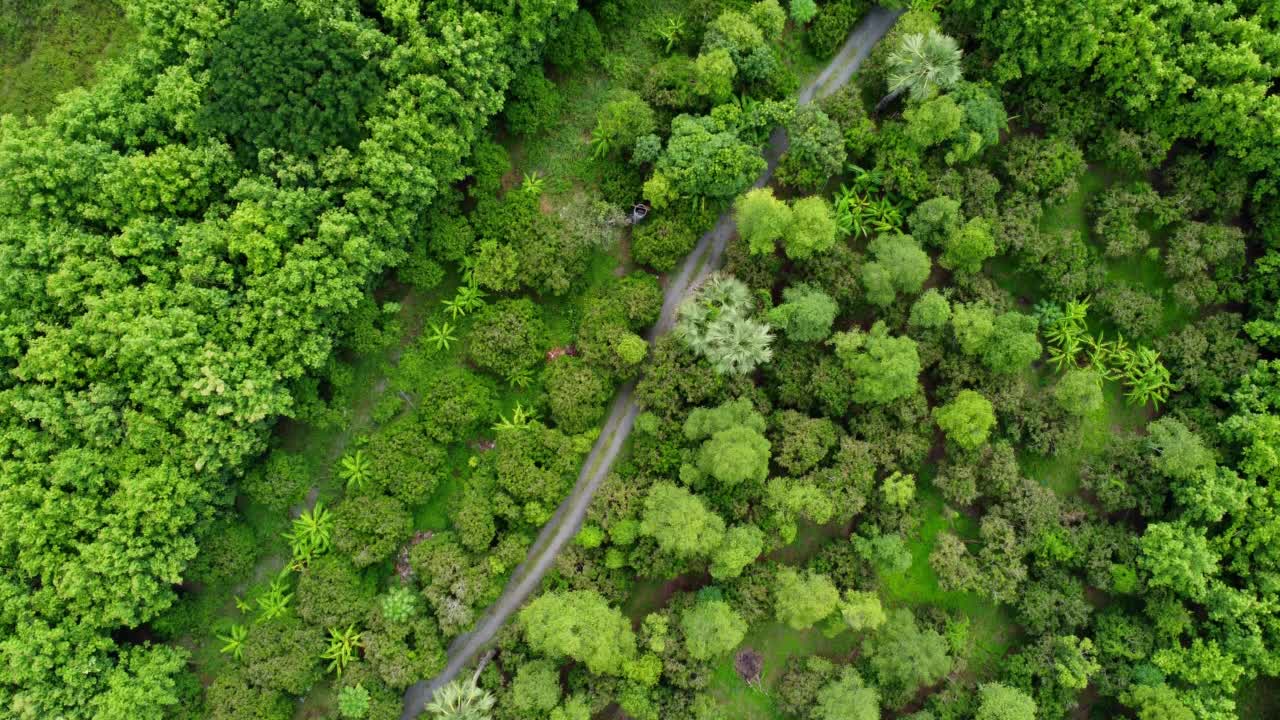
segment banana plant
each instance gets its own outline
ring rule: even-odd
[[[514,369],[507,372],[505,376],[506,381],[510,387],[523,389],[528,387],[531,383],[533,378],[532,372],[527,369]]]
[[[312,510],[303,512],[293,523],[291,531],[283,535],[290,543],[293,556],[294,569],[305,567],[312,559],[329,551],[332,547],[333,517],[323,506],[322,502],[317,502]]]
[[[248,632],[246,626],[239,624],[235,624],[230,627],[228,634],[215,636],[224,643],[219,652],[223,654],[231,654],[237,661],[242,660],[243,652],[243,644]]]
[[[453,298],[444,300],[442,304],[445,308],[446,312],[450,314],[451,318],[456,320],[460,316],[466,316],[468,309],[466,303],[459,295]]]
[[[447,321],[439,325],[433,321],[430,324],[430,332],[426,340],[438,351],[442,350],[447,351],[458,338],[454,334],[455,327]]]
[[[466,312],[470,312],[484,306],[486,294],[474,281],[459,288],[457,292],[456,299],[460,301]]]
[[[544,188],[545,178],[536,170],[531,173],[524,173],[521,187],[521,191],[527,194],[537,196],[541,195]]]
[[[329,630],[330,636],[328,645],[321,658],[329,661],[328,670],[335,673],[340,677],[345,669],[356,657],[358,648],[362,647],[361,633],[355,631],[354,625],[350,625],[342,630],[331,628]]]
[[[616,134],[612,128],[608,128],[598,123],[592,131],[591,139],[590,143],[592,148],[591,153],[593,159],[601,159],[608,155],[614,148],[614,143],[616,138]]]
[[[500,413],[498,422],[494,424],[493,429],[498,431],[517,430],[529,427],[536,419],[536,414],[525,409],[518,401],[513,410],[510,418]]]
[[[867,194],[881,191],[884,180],[883,172],[878,169],[869,170],[854,164],[849,164],[846,169],[852,176],[853,188],[860,193]]]
[[[1158,410],[1161,403],[1167,401],[1169,392],[1175,389],[1171,383],[1169,371],[1159,359],[1159,353],[1147,347],[1139,347],[1136,352],[1129,353],[1128,361],[1124,369],[1125,384],[1130,388],[1126,396],[1131,403],[1144,405],[1149,402]]]
[[[664,43],[664,52],[669,55],[682,38],[684,33],[684,24],[683,19],[679,16],[673,16],[667,18],[665,22],[655,30],[657,35]]]
[[[290,568],[286,567],[272,582],[267,592],[258,597],[259,614],[255,622],[259,623],[268,621],[283,616],[286,612],[293,595],[287,591],[287,584]]]
[[[362,450],[357,450],[344,455],[340,461],[339,475],[346,483],[348,490],[358,492],[363,489],[369,478],[369,464]]]

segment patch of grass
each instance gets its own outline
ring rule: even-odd
[[[948,519],[942,494],[928,482],[928,473],[922,473],[918,487],[919,509],[921,520],[916,533],[907,543],[913,559],[911,567],[903,573],[881,575],[881,591],[887,605],[928,606],[940,607],[969,620],[973,651],[968,659],[970,668],[980,673],[989,673],[1006,653],[1017,636],[1016,627],[1006,610],[972,593],[943,590],[928,558],[934,547],[938,533],[949,530],[964,538],[976,538],[977,530],[975,520],[963,515]]]
[[[1064,230],[1073,230],[1079,232],[1086,239],[1092,237],[1087,210],[1091,198],[1108,184],[1108,174],[1103,169],[1091,167],[1080,177],[1077,189],[1063,201],[1055,205],[1046,205],[1040,227],[1044,232],[1058,232]]]
[[[1068,496],[1078,493],[1080,486],[1080,469],[1085,461],[1100,454],[1106,447],[1113,435],[1121,431],[1131,431],[1144,426],[1148,419],[1147,407],[1128,403],[1124,395],[1122,386],[1117,382],[1104,382],[1104,406],[1095,412],[1080,419],[1080,441],[1078,446],[1064,451],[1053,458],[1026,453],[1020,459],[1020,465],[1028,477],[1035,479],[1055,490],[1059,495]],[[1049,375],[1045,381],[1050,384],[1057,381],[1057,374],[1048,369]]]
[[[0,114],[40,117],[53,108],[60,93],[88,84],[96,76],[97,63],[121,56],[129,47],[136,34],[119,7],[109,0],[8,0],[0,5]]]
[[[861,635],[846,631],[833,638],[827,638],[817,628],[799,632],[779,623],[770,623],[752,629],[739,647],[752,649],[762,654],[764,658],[760,689],[747,685],[735,671],[733,655],[728,656],[716,665],[708,692],[719,701],[725,712],[724,717],[739,720],[784,720],[789,717],[780,711],[772,694],[785,670],[788,658],[799,656],[819,655],[842,660],[850,656],[861,640]]]
[[[557,124],[546,134],[520,141],[509,139],[506,144],[511,155],[513,167],[525,172],[539,171],[546,179],[546,192],[553,197],[573,191],[575,184],[584,179],[598,179],[600,162],[591,157],[590,138],[599,110],[609,99],[610,93],[617,87],[604,73],[587,71],[567,77],[557,84],[564,101],[564,110]]]

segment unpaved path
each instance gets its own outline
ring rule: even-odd
[[[589,454],[573,490],[539,534],[523,563],[516,568],[501,597],[490,607],[472,631],[456,638],[449,649],[447,666],[436,677],[416,683],[406,691],[402,720],[416,720],[435,690],[452,680],[466,665],[479,656],[500,629],[537,587],[562,547],[576,535],[595,492],[607,476],[640,411],[633,397],[635,382],[631,381],[620,388],[600,436]],[[687,294],[720,266],[723,253],[735,229],[731,214],[726,212],[712,229],[703,236],[666,285],[660,318],[647,335],[651,342],[672,329],[678,306]],[[875,7],[860,21],[835,57],[797,97],[801,105],[827,95],[845,85],[876,43],[892,26],[900,13]],[[788,143],[784,131],[776,129],[765,152],[767,167],[754,186],[761,187],[769,182]]]

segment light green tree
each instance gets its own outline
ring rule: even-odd
[[[1094,368],[1071,368],[1062,375],[1054,389],[1054,397],[1062,408],[1073,415],[1082,416],[1088,415],[1100,409],[1104,402],[1102,386],[1102,378]]]
[[[965,450],[973,450],[984,445],[995,422],[993,406],[985,397],[975,391],[966,389],[959,392],[951,402],[934,409],[933,417],[950,441]]]
[[[798,199],[792,203],[792,218],[783,235],[783,244],[787,257],[796,260],[804,260],[828,251],[834,246],[838,236],[838,229],[835,213],[831,205],[822,196],[811,196]]]
[[[882,626],[887,617],[878,595],[874,592],[850,590],[845,590],[844,598],[839,605],[839,609],[844,622],[853,631],[874,630]]]
[[[906,337],[891,337],[883,321],[877,321],[868,333],[858,329],[836,334],[830,342],[834,345],[837,358],[853,376],[853,396],[855,401],[868,404],[885,404],[917,392],[921,365],[916,342]]]
[[[775,611],[777,619],[795,630],[804,630],[812,627],[835,611],[840,600],[839,592],[828,576],[810,571],[801,572],[789,567],[782,567],[777,572],[774,589]]]
[[[899,293],[914,294],[920,291],[931,270],[931,260],[911,235],[897,234],[880,234],[870,242],[869,249],[874,260],[863,264],[862,279],[868,301],[882,307],[892,304]]]
[[[727,603],[721,600],[701,601],[681,614],[681,628],[684,634],[686,649],[695,660],[709,660],[729,652],[741,642],[747,631],[747,623]]]
[[[721,544],[725,534],[725,523],[719,516],[706,508],[701,499],[691,493],[686,489],[667,482],[658,482],[652,486],[645,500],[640,529],[642,534],[653,537],[663,551],[681,557],[708,556]]]
[[[784,302],[768,312],[769,322],[782,330],[790,340],[797,342],[816,342],[826,339],[830,332],[839,309],[835,301],[826,293],[810,285],[801,284],[786,288],[783,292]]]
[[[699,408],[692,411],[684,426],[686,439],[703,441],[695,457],[695,464],[682,466],[681,475],[686,481],[695,482],[708,475],[727,487],[750,481],[763,481],[768,475],[771,444],[763,435],[765,419],[753,408],[749,400],[742,398],[713,408]]]
[[[713,105],[724,103],[733,97],[734,81],[737,74],[737,68],[728,50],[722,47],[699,55],[694,64],[697,93]]]
[[[913,328],[929,330],[935,330],[943,327],[950,321],[952,313],[951,306],[947,299],[935,289],[931,288],[923,293],[912,306],[909,318],[909,325]]]
[[[530,715],[541,715],[548,712],[558,704],[561,696],[560,675],[558,668],[547,660],[537,660],[521,664],[511,685],[512,692],[511,702],[518,710]]]
[[[974,720],[1035,720],[1037,707],[1033,699],[1020,690],[1000,683],[984,683],[979,689],[980,704]]]
[[[983,262],[996,254],[996,247],[988,222],[981,218],[973,218],[955,232],[950,234],[943,242],[943,252],[939,260],[940,266],[958,272],[972,274],[981,270]]]
[[[620,611],[610,607],[606,599],[596,591],[579,591],[556,591],[541,595],[520,611],[518,618],[528,644],[534,651],[554,659],[567,657],[582,663],[593,673],[620,677],[626,664],[636,657],[636,639],[629,620]]]
[[[880,699],[878,689],[866,685],[858,674],[851,668],[846,667],[842,671],[840,677],[821,688],[817,693],[815,706],[810,715],[816,720],[879,720],[881,716],[879,707]]]
[[[1208,587],[1208,580],[1218,572],[1218,556],[1210,547],[1202,528],[1194,528],[1184,523],[1159,522],[1148,525],[1139,542],[1140,554],[1138,558],[1138,566],[1149,574],[1148,585],[1153,588],[1167,588],[1186,597],[1197,599],[1204,595]]]
[[[753,563],[764,549],[764,534],[757,526],[748,524],[732,527],[725,534],[720,544],[714,551],[711,558],[710,575],[718,580],[740,576],[745,567]]]
[[[750,189],[736,201],[734,207],[734,217],[740,235],[747,243],[751,254],[769,254],[775,251],[777,242],[782,239],[792,221],[792,210],[784,201],[776,198],[771,188]]]
[[[907,218],[912,235],[924,246],[941,248],[954,233],[958,232],[964,221],[960,202],[946,196],[932,198],[917,205]]]

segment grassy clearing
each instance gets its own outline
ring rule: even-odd
[[[1047,232],[1056,232],[1064,230],[1078,231],[1083,237],[1091,237],[1090,225],[1087,210],[1092,197],[1108,185],[1108,174],[1100,168],[1090,168],[1080,179],[1076,190],[1059,204],[1046,206],[1041,221],[1041,230]]]
[[[862,635],[846,631],[833,638],[827,638],[817,629],[797,631],[777,622],[753,628],[739,647],[754,649],[764,656],[761,690],[744,682],[734,669],[732,654],[716,665],[708,692],[719,701],[725,712],[724,717],[736,720],[784,720],[788,717],[779,710],[771,693],[782,676],[789,658],[799,656],[819,655],[835,659],[847,659],[859,644]]]
[[[95,76],[98,63],[118,57],[127,51],[136,33],[117,5],[109,0],[8,0],[0,5],[0,114],[41,117],[54,106],[59,94],[90,83]]]
[[[1049,457],[1025,453],[1020,458],[1020,465],[1026,475],[1052,488],[1061,495],[1074,495],[1080,491],[1080,469],[1085,461],[1098,455],[1107,447],[1111,437],[1119,432],[1136,430],[1144,426],[1149,418],[1147,407],[1130,404],[1124,396],[1122,388],[1117,382],[1105,382],[1104,387],[1105,404],[1098,411],[1082,418],[1080,422],[1080,442],[1076,447],[1065,450],[1054,457]],[[1047,383],[1055,382],[1057,377],[1051,376],[1046,378]]]
[[[966,515],[948,516],[942,496],[923,473],[918,486],[919,509],[921,521],[916,533],[907,543],[913,559],[911,567],[903,573],[881,575],[881,591],[887,605],[928,606],[940,607],[968,620],[972,649],[968,658],[969,668],[981,674],[993,671],[1000,658],[1004,656],[1016,638],[1017,629],[1006,610],[972,593],[943,590],[928,559],[940,532],[948,530],[964,538],[977,537],[976,523]]]

